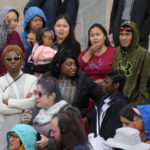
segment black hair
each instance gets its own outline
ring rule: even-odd
[[[52,75],[56,77],[57,79],[61,74],[61,65],[65,62],[67,58],[71,58],[74,59],[75,63],[76,63],[77,69],[78,71],[78,63],[76,57],[70,52],[73,50],[69,49],[61,48],[63,49],[58,50],[58,51],[55,55],[51,63],[50,72],[51,70]],[[76,78],[76,75],[75,76]]]
[[[131,121],[135,121],[133,120],[134,118],[135,113],[132,108],[135,108],[136,106],[136,104],[135,103],[131,103],[127,105],[121,109],[119,115]]]
[[[126,80],[126,78],[123,72],[124,71],[118,70],[113,70],[109,72],[106,74],[106,77],[110,77],[112,80],[113,81],[112,84],[119,83],[119,87],[118,90],[121,91],[122,91],[124,85]]]
[[[106,29],[100,24],[98,23],[93,24],[89,29],[88,32],[88,44],[87,48],[88,50],[91,46],[90,37],[90,33],[91,29],[92,29],[96,27],[100,29],[102,31],[106,38],[105,43],[106,46],[112,47],[109,41]]]
[[[15,9],[11,9],[7,12],[15,12],[17,16],[17,20],[19,21],[19,12]]]
[[[43,37],[44,33],[48,31],[51,32],[49,28],[43,28],[39,29],[36,33],[36,40],[38,43],[38,45],[43,45]]]
[[[69,33],[65,40],[64,39],[63,43],[69,42],[76,41],[73,28],[71,21],[71,19],[69,15],[65,14],[60,14],[62,15],[59,15],[56,19],[54,23],[54,25],[55,27],[56,22],[61,19],[65,19],[68,24],[69,24],[69,29],[70,27],[69,32]],[[56,41],[56,37],[57,39],[56,35],[54,41]],[[54,30],[54,26],[53,28]]]

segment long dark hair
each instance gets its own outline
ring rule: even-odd
[[[51,63],[51,65],[50,69],[51,73],[54,77],[59,78],[59,77],[61,74],[61,65],[65,62],[67,58],[71,58],[74,59],[75,63],[76,61],[77,71],[79,67],[78,64],[77,59],[75,57],[71,52],[72,51],[64,48],[63,48],[59,50],[54,57]],[[75,77],[77,76],[76,74]]]
[[[100,24],[96,23],[94,24],[89,28],[88,33],[88,44],[87,48],[88,50],[91,46],[90,37],[90,33],[91,29],[94,29],[92,28],[97,27],[102,31],[106,38],[105,43],[106,46],[108,47],[112,47],[109,41],[106,29]]]
[[[60,19],[65,19],[68,24],[69,24],[69,33],[65,40],[64,39],[63,43],[76,41],[73,28],[71,21],[71,17],[70,19],[69,15],[65,14],[60,14],[62,15],[59,15],[56,19],[54,23],[54,25],[55,27],[56,22]],[[56,36],[54,40],[55,42],[56,40]],[[54,30],[54,26],[53,28]]]
[[[61,112],[53,116],[53,118],[57,117],[58,119],[58,126],[60,130],[60,140],[58,144],[57,142],[55,149],[58,150],[66,149],[67,150],[73,150],[76,145],[82,144],[86,144],[87,142],[87,140],[86,140],[83,128],[81,127],[79,121],[76,116],[72,113],[68,112]]]

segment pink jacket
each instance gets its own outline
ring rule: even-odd
[[[39,46],[38,43],[36,43],[33,48],[32,53],[29,57],[28,62],[31,63],[35,63],[33,64],[37,65],[39,61],[47,61],[51,62],[53,58],[57,52],[57,50],[55,50],[49,47],[43,46],[44,45]]]

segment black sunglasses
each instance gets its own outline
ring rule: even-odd
[[[37,94],[39,98],[40,96],[40,98],[47,93],[43,93],[39,91],[36,91],[35,89],[34,93],[35,97]]]
[[[12,61],[12,59],[16,61],[19,61],[21,58],[21,56],[17,56],[11,57],[12,56],[8,56],[4,58],[6,59],[4,60],[11,61]]]

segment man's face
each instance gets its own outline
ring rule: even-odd
[[[104,93],[111,94],[112,93],[114,88],[113,87],[112,81],[113,82],[111,78],[107,76],[104,78],[104,81],[102,86]]]
[[[120,31],[120,36],[119,34],[120,42],[121,46],[125,48],[129,47],[130,44],[132,39],[132,32],[130,32],[123,30],[124,31]]]
[[[51,119],[50,124],[50,129],[51,133],[50,131],[50,136],[53,137],[56,142],[60,141],[60,134],[61,136],[60,132],[60,128],[58,126],[58,119],[59,118],[55,117]]]

